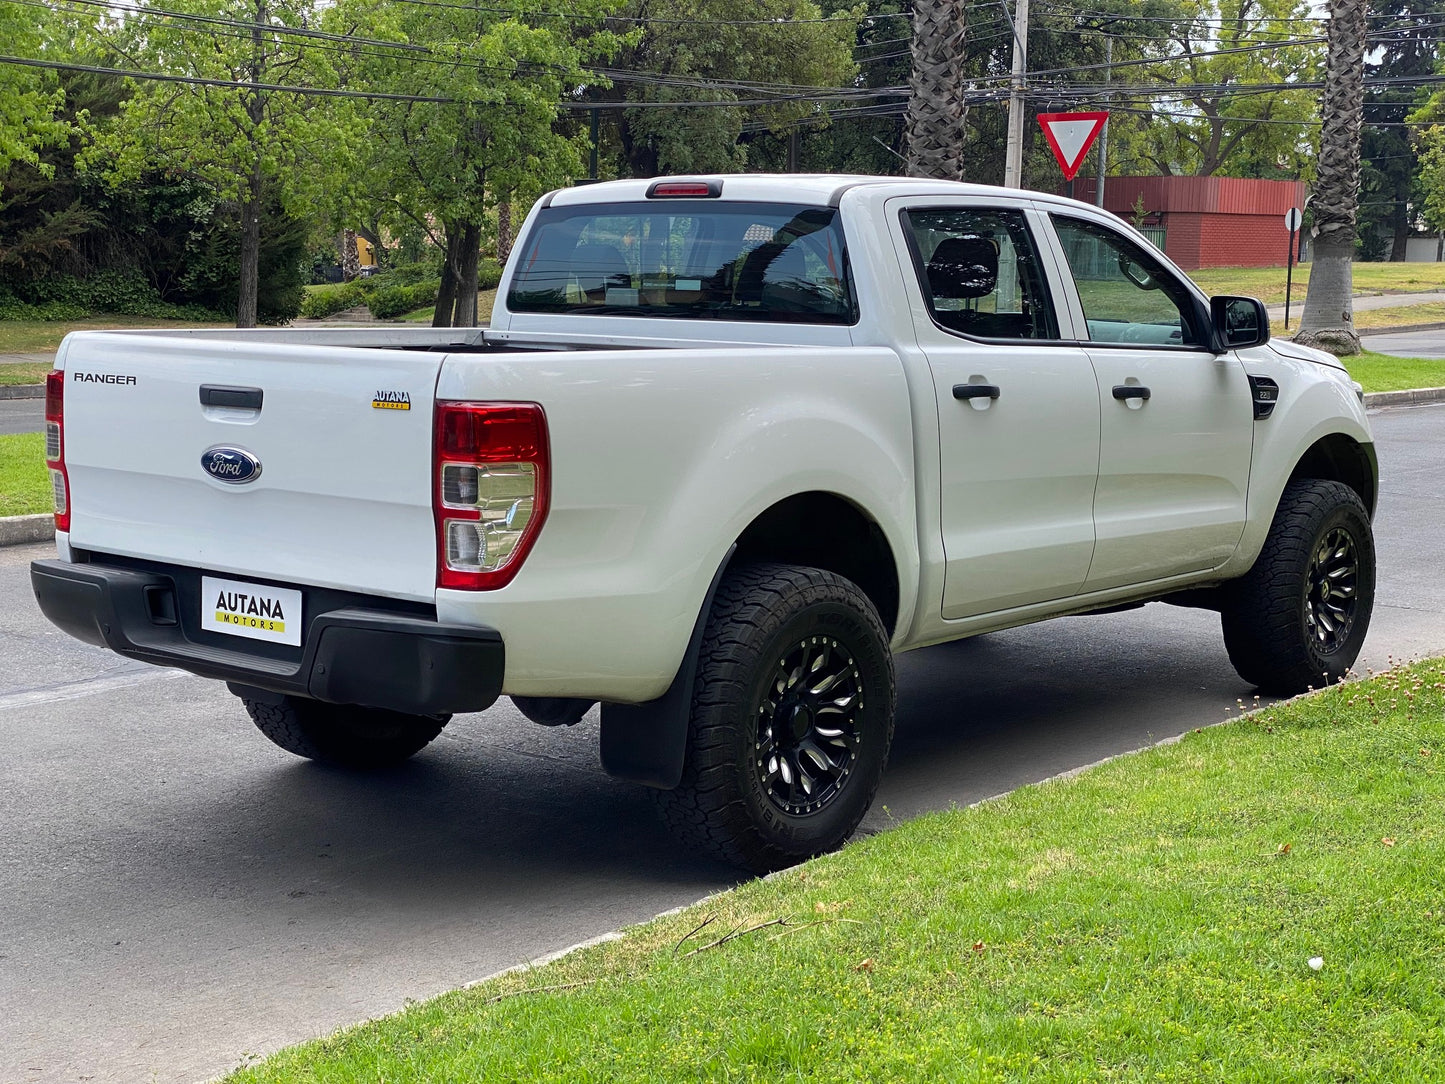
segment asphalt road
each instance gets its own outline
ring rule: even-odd
[[[595,718],[558,732],[528,724],[507,707],[457,719],[427,751],[397,772],[362,779],[294,759],[263,740],[220,684],[127,663],[68,639],[44,623],[30,597],[25,567],[48,546],[0,549],[0,1082],[199,1082],[257,1054],[375,1015],[730,886],[734,872],[678,852],[657,823],[643,791],[607,779],[597,766]],[[964,804],[1225,718],[1236,699],[1252,696],[1227,665],[1214,614],[1156,605],[1123,614],[1058,621],[902,656],[898,735],[889,772],[865,831],[929,810]],[[1383,483],[1377,526],[1381,568],[1377,609],[1361,668],[1445,649],[1445,513],[1437,494],[1445,468],[1445,404],[1376,413]]]
[[[44,398],[33,399],[0,399],[0,435],[36,432],[44,432]]]
[[[1362,335],[1362,343],[1368,350],[1401,357],[1440,359],[1445,357],[1445,328],[1412,332]]]

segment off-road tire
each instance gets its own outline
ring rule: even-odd
[[[759,874],[779,869],[840,846],[851,835],[870,806],[885,767],[894,729],[895,677],[887,633],[872,602],[853,582],[818,568],[753,563],[729,571],[720,584],[707,622],[696,672],[684,773],[676,790],[652,792],[667,825],[684,844]]]
[[[243,698],[244,706],[257,728],[275,744],[293,754],[327,764],[353,769],[370,770],[392,766],[408,759],[432,741],[449,721],[450,715],[421,716],[373,708],[334,704],[288,695],[278,704]]]
[[[1356,492],[1340,482],[1304,478],[1286,486],[1261,553],[1248,574],[1224,587],[1221,624],[1230,661],[1243,679],[1274,695],[1293,695],[1341,680],[1358,656],[1370,623],[1375,583],[1375,552],[1369,515]]]

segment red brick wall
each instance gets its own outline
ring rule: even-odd
[[[1282,213],[1276,214],[1217,214],[1202,216],[1202,230],[1199,267],[1254,267],[1283,266],[1288,256],[1289,236]]]
[[[1215,177],[1108,177],[1105,189],[1105,208],[1132,222],[1138,200],[1142,197],[1146,225],[1163,225],[1166,230],[1165,253],[1182,268],[1285,266],[1287,239],[1283,216],[1290,207],[1303,207],[1306,192],[1303,182],[1255,180]],[[1092,203],[1094,178],[1079,178],[1075,197]]]

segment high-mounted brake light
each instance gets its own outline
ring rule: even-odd
[[[717,198],[721,196],[722,186],[719,180],[699,180],[697,181],[655,181],[646,191],[646,198]]]
[[[496,589],[506,585],[516,574],[539,533],[548,509],[550,481],[548,432],[544,412],[538,404],[438,402],[435,417],[435,481],[434,504],[438,550],[438,587],[474,590]]]
[[[68,479],[64,459],[63,406],[65,372],[58,369],[47,374],[45,384],[45,413],[46,431],[45,456],[52,485],[55,509],[55,529],[60,532],[68,532],[70,528],[70,504]]]

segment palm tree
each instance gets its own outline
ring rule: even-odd
[[[1357,354],[1362,349],[1352,321],[1352,272],[1359,184],[1366,18],[1366,0],[1331,0],[1327,43],[1327,69],[1321,108],[1323,127],[1317,176],[1310,204],[1313,211],[1313,264],[1297,342],[1330,350],[1338,355]]]
[[[966,103],[962,67],[966,21],[964,0],[915,0],[913,7],[912,68],[907,119],[907,170],[909,175],[961,181],[963,175],[963,151],[965,136]]]

